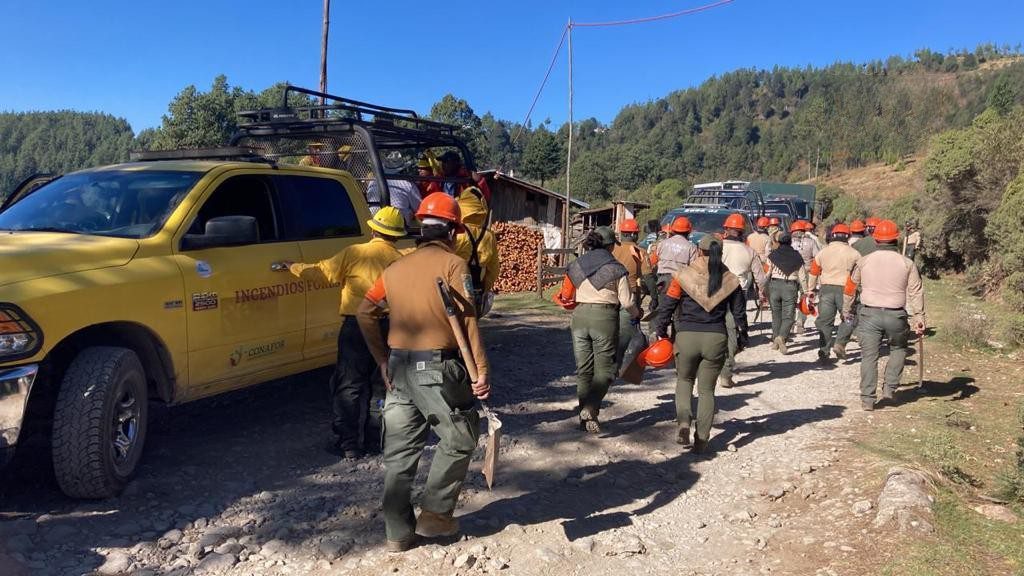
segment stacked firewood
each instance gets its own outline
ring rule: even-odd
[[[536,289],[537,275],[537,259],[538,251],[543,241],[543,235],[538,231],[525,226],[502,222],[491,224],[491,229],[496,234],[500,263],[500,273],[494,289],[499,293],[508,293],[532,291]]]

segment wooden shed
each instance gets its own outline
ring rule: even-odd
[[[530,218],[538,224],[547,224],[561,228],[563,224],[565,196],[531,183],[494,170],[488,170],[477,173],[486,178],[491,194],[490,208],[494,222],[518,222]],[[585,209],[590,206],[586,203],[572,198],[573,209]]]
[[[582,217],[584,230],[591,230],[600,226],[609,226],[618,233],[621,222],[631,218],[639,220],[639,213],[650,206],[644,202],[626,201],[613,201],[611,206],[581,210],[580,214]]]

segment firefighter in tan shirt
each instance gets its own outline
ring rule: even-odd
[[[650,294],[652,299],[651,310],[655,310],[658,294],[655,276],[646,253],[637,244],[640,229],[639,224],[635,219],[625,219],[620,225],[620,238],[611,251],[612,255],[627,269],[629,286],[633,294],[633,301],[636,308],[641,308],[644,292]],[[616,367],[620,366],[628,345],[636,330],[632,319],[625,308],[621,308],[619,316],[619,328],[618,343],[616,351]]]
[[[723,224],[722,259],[728,270],[738,278],[742,290],[745,296],[753,289],[756,294],[759,299],[767,284],[767,280],[762,259],[755,250],[743,241],[743,233],[746,228],[746,219],[739,212],[728,216]],[[736,356],[739,350],[739,334],[733,317],[727,314],[725,318],[728,338],[728,351],[718,381],[725,388],[732,387],[734,383],[732,376]]]
[[[383,415],[384,426],[383,457],[385,469],[383,507],[388,549],[397,553],[416,546],[417,535],[430,538],[456,535],[460,528],[453,515],[477,441],[479,421],[475,400],[489,397],[488,363],[474,308],[472,280],[467,262],[453,252],[454,237],[462,228],[460,209],[455,199],[440,192],[426,196],[416,214],[423,225],[422,236],[415,251],[391,264],[367,293],[356,314],[369,348],[379,365],[388,389]],[[479,378],[471,383],[437,288],[438,277],[448,285],[460,314]],[[422,496],[420,516],[416,519],[411,501],[413,481],[430,429],[440,438]],[[390,310],[390,325],[386,344],[378,323],[386,308]]]
[[[905,362],[911,329],[919,335],[923,334],[926,324],[922,281],[915,264],[899,253],[898,244],[899,232],[895,222],[883,219],[876,226],[872,236],[879,246],[875,251],[859,259],[846,284],[843,310],[845,318],[850,316],[855,295],[859,286],[861,304],[858,316],[858,338],[862,348],[861,369],[861,397],[863,410],[873,410],[878,382],[877,363],[882,338],[888,338],[890,353],[885,372],[882,399],[891,399],[900,382]]]
[[[811,285],[818,283],[818,315],[815,325],[819,333],[819,359],[827,362],[830,358],[830,351],[834,348],[838,357],[845,358],[845,349],[853,330],[853,323],[842,321],[837,329],[835,325],[836,316],[842,314],[845,283],[861,255],[848,244],[850,229],[846,224],[840,223],[833,227],[827,239],[829,244],[814,257],[810,265]]]
[[[599,414],[602,401],[615,377],[615,357],[618,338],[620,309],[625,309],[632,320],[639,320],[640,313],[629,285],[628,272],[608,250],[617,242],[611,228],[602,226],[589,233],[582,243],[586,253],[570,264],[561,289],[554,297],[555,302],[567,309],[573,310],[571,329],[577,372],[577,388],[581,428],[590,433],[600,433]]]

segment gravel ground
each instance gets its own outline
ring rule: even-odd
[[[426,545],[400,556],[385,553],[379,503],[383,475],[380,459],[343,463],[323,450],[330,432],[324,371],[173,410],[154,425],[138,477],[117,500],[77,503],[61,496],[41,457],[24,459],[0,478],[0,574],[267,574],[623,574],[861,574],[885,539],[871,526],[872,510],[885,471],[850,448],[851,436],[874,417],[858,410],[856,359],[824,366],[815,360],[816,335],[810,330],[799,336],[786,357],[770,349],[758,325],[752,348],[740,354],[736,388],[719,389],[711,455],[696,457],[674,444],[674,369],[649,373],[643,385],[616,384],[605,403],[602,435],[586,436],[576,428],[574,370],[565,316],[514,311],[485,322],[486,338],[496,376],[493,402],[505,422],[498,484],[488,492],[479,473],[479,450],[458,512],[466,535],[460,541]]]

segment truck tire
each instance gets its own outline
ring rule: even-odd
[[[56,477],[62,491],[68,496],[78,498],[105,498],[117,495],[131,478],[140,459],[145,441],[147,420],[147,383],[144,370],[136,354],[129,349],[117,347],[90,347],[81,351],[70,364],[62,380],[53,420],[52,454]]]

